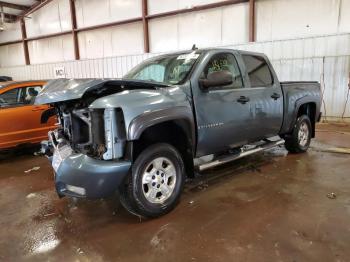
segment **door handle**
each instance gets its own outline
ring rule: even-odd
[[[271,95],[271,99],[272,97],[274,100],[278,100],[276,99],[280,98],[280,94],[276,93],[274,93]]]
[[[237,99],[237,103],[238,102],[242,104],[245,104],[251,100],[247,97],[245,96],[239,96],[241,97]]]

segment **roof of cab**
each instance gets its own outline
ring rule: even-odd
[[[262,53],[258,52],[248,51],[231,48],[223,47],[218,47],[214,48],[212,47],[210,48],[203,48],[193,49],[178,51],[173,52],[165,53],[151,57],[150,59],[155,59],[160,57],[164,57],[168,55],[177,55],[189,53],[193,52],[204,53],[208,53],[214,51],[221,51],[225,52],[225,51],[229,52],[231,51],[235,51],[241,54],[251,55],[255,55],[262,56],[266,57],[266,55]]]

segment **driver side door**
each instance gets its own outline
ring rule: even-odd
[[[252,136],[251,123],[252,118],[249,99],[245,99],[247,91],[245,90],[243,77],[234,51],[230,52],[227,51],[223,52],[218,52],[208,55],[204,59],[201,67],[192,79],[193,95],[197,125],[198,134],[197,149],[197,157],[220,152],[246,144]],[[208,88],[204,88],[201,80],[206,79],[210,73],[221,71],[230,72],[232,76],[232,84],[221,86],[213,86]]]

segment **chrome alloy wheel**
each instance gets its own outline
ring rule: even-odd
[[[163,157],[158,157],[151,161],[146,168],[142,176],[142,181],[143,193],[146,199],[151,203],[164,203],[172,194],[174,190],[176,182],[176,172],[174,164],[167,158]]]
[[[305,146],[307,145],[309,138],[309,129],[307,124],[308,123],[302,122],[299,129],[298,136],[298,141],[299,145],[304,147]]]

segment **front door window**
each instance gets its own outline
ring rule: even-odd
[[[21,87],[12,89],[7,91],[0,95],[0,106],[5,107],[9,107],[25,105],[30,105],[34,104],[35,98],[38,94],[42,88],[42,86],[29,86],[27,87]]]
[[[224,71],[229,72],[232,76],[232,84],[225,86],[218,87],[221,89],[233,89],[242,88],[243,86],[243,82],[241,73],[239,69],[239,67],[235,58],[233,54],[227,53],[220,53],[213,56],[206,66],[203,72],[202,73],[201,78],[208,78],[208,75],[215,72],[220,72]]]

